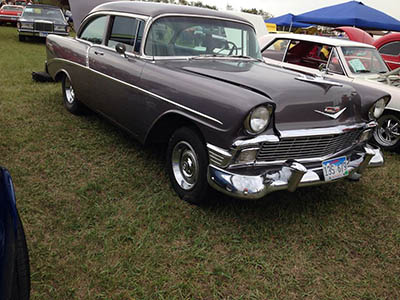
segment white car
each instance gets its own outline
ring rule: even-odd
[[[400,68],[390,72],[376,48],[370,45],[342,39],[318,36],[295,34],[275,34],[258,38],[261,48],[264,61],[268,64],[319,76],[329,79],[365,85],[383,90],[391,94],[391,100],[384,113],[378,121],[379,125],[374,133],[374,139],[381,147],[387,150],[400,150]]]

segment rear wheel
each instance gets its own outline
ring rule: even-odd
[[[393,151],[400,149],[400,119],[399,115],[393,113],[389,113],[383,115],[378,121],[378,126],[375,130],[373,135],[375,140],[377,144],[385,150]]]
[[[80,114],[83,112],[84,108],[80,101],[78,100],[76,96],[75,91],[70,80],[65,74],[62,79],[63,100],[65,108],[70,112],[73,114]]]
[[[183,127],[176,130],[172,135],[168,143],[167,158],[167,169],[171,182],[172,186],[180,198],[192,204],[200,204],[204,202],[209,194],[210,188],[207,181],[207,176],[208,158],[205,145],[199,133],[195,130],[189,127]]]

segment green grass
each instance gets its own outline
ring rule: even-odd
[[[164,170],[164,154],[159,148],[142,146],[120,130],[94,114],[81,117],[73,116],[63,108],[60,84],[36,83],[31,80],[31,71],[42,71],[45,59],[45,44],[35,42],[18,43],[16,28],[1,26],[0,32],[0,164],[8,168],[14,179],[19,210],[26,230],[31,261],[32,299],[295,299],[400,299],[400,155],[385,152],[386,164],[383,168],[369,170],[359,183],[344,181],[320,187],[301,189],[294,193],[283,192],[275,193],[260,201],[239,201],[218,195],[211,205],[201,208],[189,205],[177,198],[171,188]]]

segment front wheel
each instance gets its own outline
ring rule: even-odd
[[[187,127],[183,127],[176,130],[172,135],[168,143],[167,158],[167,170],[173,188],[179,196],[182,199],[192,204],[198,205],[204,202],[207,198],[210,188],[207,181],[207,176],[208,158],[205,145],[201,138],[199,133],[191,128]]]
[[[394,151],[400,149],[400,120],[399,115],[391,114],[384,114],[378,121],[378,125],[374,132],[373,136],[377,144],[385,150]]]
[[[83,106],[76,96],[75,91],[69,78],[65,75],[62,80],[63,101],[64,103],[65,108],[70,112],[77,115],[82,113],[84,109]]]
[[[25,36],[21,35],[19,35],[19,41],[24,42],[25,40]]]

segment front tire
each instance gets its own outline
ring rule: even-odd
[[[20,42],[24,42],[25,40],[25,36],[21,35],[19,35],[19,40]]]
[[[81,103],[77,98],[75,94],[75,92],[71,82],[68,76],[64,75],[62,79],[62,80],[63,102],[66,109],[73,114],[78,115],[83,113],[84,109],[83,105]]]
[[[195,130],[189,127],[181,127],[174,132],[169,140],[167,152],[167,170],[173,188],[180,198],[188,202],[189,203],[198,205],[205,202],[210,190],[207,180],[208,157],[205,145],[199,133]]]
[[[374,132],[373,136],[375,141],[379,146],[385,150],[391,151],[395,151],[400,149],[400,115],[392,113],[387,113],[380,117],[378,121],[378,125]]]

